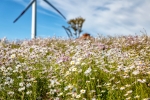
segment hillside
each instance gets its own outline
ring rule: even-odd
[[[0,46],[0,99],[3,100],[61,100],[149,100],[150,96],[150,37],[146,35],[140,36],[129,36],[107,37],[99,37],[92,41],[88,40],[67,40],[59,38],[41,38],[30,40],[24,40],[17,42],[1,41]]]

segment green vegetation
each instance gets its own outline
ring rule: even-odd
[[[150,97],[150,37],[146,35],[140,36],[131,36],[109,37],[99,37],[93,41],[88,40],[82,41],[67,40],[52,38],[46,38],[44,39],[40,38],[32,40],[25,40],[18,43],[1,41],[0,44],[0,100],[148,100]]]

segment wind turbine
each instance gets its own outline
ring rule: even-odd
[[[37,15],[36,14],[37,10],[36,12],[37,8],[37,0],[31,0],[31,1],[28,6],[24,9],[20,15],[15,19],[13,23],[14,23],[27,11],[30,7],[31,5],[32,7],[32,19],[31,32],[31,37],[32,39],[36,38],[36,19]],[[66,19],[64,15],[55,7],[49,2],[46,0],[42,0],[44,1],[54,9],[65,19]]]

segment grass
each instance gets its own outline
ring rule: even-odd
[[[0,42],[0,100],[149,100],[150,96],[150,37],[146,35],[140,36],[131,36],[109,37],[99,37],[94,41],[87,40],[83,41],[66,40],[58,38],[46,38],[44,39],[40,38],[32,40],[23,40],[19,42],[15,42],[3,41]]]

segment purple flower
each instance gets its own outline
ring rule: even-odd
[[[69,57],[64,55],[62,55],[57,59],[57,63],[59,63],[69,61]]]

